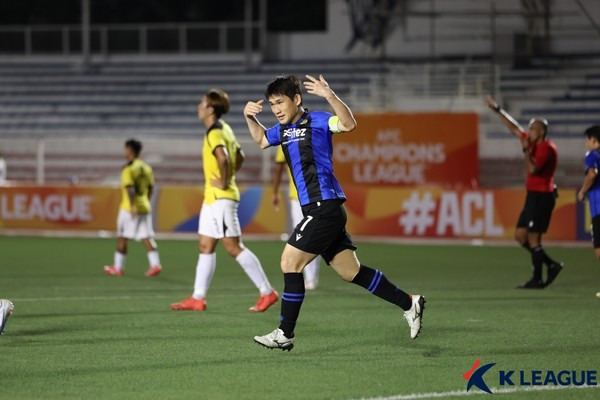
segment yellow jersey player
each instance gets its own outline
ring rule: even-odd
[[[298,193],[289,169],[286,165],[286,161],[284,153],[280,145],[277,149],[275,160],[275,167],[273,183],[273,196],[272,203],[275,209],[278,210],[280,201],[279,189],[281,181],[281,176],[284,169],[287,170],[289,181],[289,210],[293,227],[297,226],[303,218],[302,210],[299,202]],[[303,269],[306,290],[315,290],[318,284],[319,258],[315,258]]]
[[[236,260],[260,292],[260,296],[256,304],[249,308],[249,312],[262,312],[278,301],[278,295],[269,282],[258,259],[241,241],[241,228],[238,216],[238,206],[240,194],[235,181],[235,173],[240,169],[244,159],[244,154],[231,128],[220,117],[229,111],[230,103],[227,93],[219,89],[212,89],[205,94],[198,106],[198,117],[207,128],[203,144],[203,163],[205,183],[204,200],[199,217],[199,257],[197,263],[194,290],[192,296],[178,303],[170,305],[172,310],[204,311],[206,307],[205,297],[216,267],[216,245],[220,239],[227,253]]]
[[[146,276],[151,277],[158,275],[161,271],[161,267],[153,230],[151,207],[150,201],[155,183],[152,168],[139,158],[142,148],[142,142],[130,138],[125,144],[124,153],[127,163],[122,169],[121,180],[122,199],[117,221],[117,249],[114,255],[114,264],[110,266],[104,266],[105,274],[116,276],[122,276],[124,272],[124,263],[127,252],[128,239],[141,240],[146,248],[149,266]]]

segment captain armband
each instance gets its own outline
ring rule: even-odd
[[[338,123],[339,121],[339,117],[334,115],[335,116],[330,117],[328,123],[328,127],[331,132],[335,134],[343,132],[339,129]]]

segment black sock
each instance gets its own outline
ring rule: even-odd
[[[555,260],[548,256],[546,252],[543,249],[541,245],[537,247],[542,248],[543,263],[547,265],[549,267],[554,264],[558,264]],[[531,253],[532,251],[528,241],[527,241],[521,246]]]
[[[280,324],[279,328],[283,331],[286,337],[291,338],[294,336],[294,331],[304,297],[305,293],[304,279],[302,273],[284,273],[284,291],[281,300],[281,307]]]
[[[557,262],[548,256],[544,249],[540,246],[539,247],[541,248],[541,252],[543,257],[543,262],[549,267],[553,264],[557,264]]]
[[[540,245],[532,250],[531,255],[533,267],[533,279],[538,281],[542,281],[542,269],[544,260],[543,253],[543,249]]]
[[[412,306],[412,297],[388,281],[386,277],[379,271],[364,265],[361,265],[358,274],[353,278],[352,282],[368,290],[377,296],[387,301],[400,307],[404,310],[409,310]]]

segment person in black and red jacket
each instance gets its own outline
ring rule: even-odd
[[[498,105],[492,98],[488,97],[486,101],[487,106],[498,114],[501,120],[508,128],[521,142],[527,176],[526,181],[527,194],[525,204],[518,220],[515,232],[515,240],[531,254],[533,269],[533,275],[531,279],[517,287],[524,289],[541,289],[551,284],[563,268],[564,264],[556,261],[549,257],[542,246],[542,235],[547,231],[555,204],[557,195],[556,187],[554,183],[554,174],[556,169],[558,157],[556,145],[547,137],[548,131],[548,123],[546,119],[540,118],[531,118],[527,131],[509,114]],[[542,271],[544,263],[548,267],[546,281],[542,277]]]

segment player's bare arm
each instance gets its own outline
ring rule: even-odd
[[[500,107],[496,101],[492,97],[488,96],[485,100],[487,106],[492,110],[498,114],[501,120],[504,124],[517,138],[521,139],[524,129],[510,114]]]
[[[269,144],[265,136],[266,128],[258,121],[257,116],[263,109],[264,100],[260,100],[256,102],[250,101],[245,105],[244,111],[244,116],[248,126],[249,130],[254,141],[258,145],[263,149],[269,147]]]
[[[230,176],[229,160],[228,159],[227,150],[222,146],[217,146],[213,152],[217,160],[218,167],[220,177],[213,174],[213,178],[210,183],[215,187],[222,190],[226,190],[228,188],[228,184]]]
[[[236,157],[235,172],[237,173],[241,168],[241,167],[246,159],[245,154],[241,148],[239,148],[236,153]]]
[[[357,123],[350,109],[335,93],[329,86],[327,82],[321,74],[318,79],[310,75],[306,75],[307,81],[303,82],[308,94],[309,93],[326,99],[333,109],[335,115],[339,118],[338,129],[342,132],[349,132],[355,129],[357,125]]]
[[[585,197],[590,188],[594,185],[596,178],[598,174],[596,169],[594,168],[589,168],[587,172],[586,173],[582,186],[579,192],[578,191],[577,199],[581,202],[585,201]]]
[[[276,163],[275,165],[273,183],[273,193],[272,204],[275,210],[279,212],[280,196],[279,190],[281,182],[281,176],[283,172],[285,167],[285,163]]]

